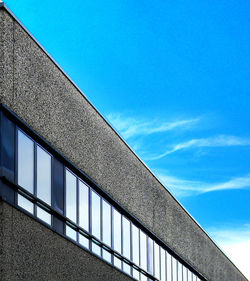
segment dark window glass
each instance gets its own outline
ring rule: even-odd
[[[52,159],[53,163],[53,202],[52,204],[54,208],[62,214],[63,214],[64,208],[64,198],[63,179],[63,173],[64,169],[62,163],[57,160],[57,159],[54,158]]]

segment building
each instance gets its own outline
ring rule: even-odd
[[[76,86],[14,16],[2,2],[0,8],[0,100],[1,104],[0,123],[0,244],[0,281],[28,280],[65,281],[75,280],[98,281],[141,280],[188,281],[243,281],[247,280],[178,202],[164,187],[97,111]]]

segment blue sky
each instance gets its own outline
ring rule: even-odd
[[[250,272],[247,263],[250,259],[250,132],[249,57],[249,26],[250,2],[241,0],[199,1],[133,1],[129,0],[103,1],[96,0],[74,1],[57,1],[5,0],[6,4],[52,56],[106,118],[161,181],[249,278]]]

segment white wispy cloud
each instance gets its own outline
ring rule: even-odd
[[[250,224],[246,224],[241,227],[227,228],[223,228],[221,227],[218,231],[218,228],[214,229],[209,229],[207,230],[210,235],[213,239],[223,251],[241,271],[250,281],[250,269],[249,265],[250,257]]]
[[[182,120],[178,120],[171,122],[160,122],[157,120],[150,120],[134,118],[129,117],[125,117],[119,114],[110,114],[106,117],[110,122],[120,133],[125,139],[128,139],[135,136],[142,136],[158,133],[170,131],[176,129],[180,129],[184,130],[194,126],[200,121],[200,118],[188,119]]]
[[[166,187],[168,189],[176,196],[180,198],[180,197],[184,197],[196,195],[209,192],[213,192],[223,190],[235,189],[239,189],[250,188],[250,174],[240,177],[236,177],[224,182],[218,183],[209,183],[200,181],[196,181],[181,179],[160,173],[155,173],[161,181]]]
[[[186,142],[183,142],[175,145],[170,149],[160,155],[154,156],[147,158],[147,160],[155,160],[160,159],[164,157],[177,151],[183,150],[185,149],[205,147],[217,147],[238,146],[249,146],[250,144],[250,139],[242,138],[236,136],[224,135],[220,135],[218,136],[210,137],[206,138],[192,139]]]

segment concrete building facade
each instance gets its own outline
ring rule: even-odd
[[[189,281],[207,280],[212,281],[247,281],[245,277],[214,243],[204,231],[143,163],[120,137],[69,78],[9,10],[4,4],[0,4],[0,100],[1,104],[0,165],[1,178],[0,185],[0,280],[48,280],[54,281],[71,280],[97,281],[142,280]]]

